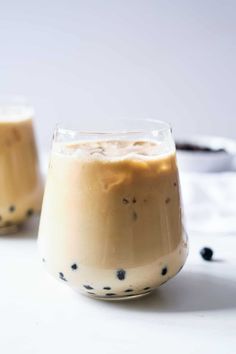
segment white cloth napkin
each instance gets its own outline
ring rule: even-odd
[[[191,231],[211,233],[236,233],[236,172],[222,172],[220,173],[181,173],[180,177],[185,219],[187,230]]]

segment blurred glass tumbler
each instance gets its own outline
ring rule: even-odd
[[[41,208],[42,196],[42,183],[40,173],[32,120],[33,116],[33,110],[31,106],[27,104],[23,98],[4,97],[0,97],[0,234],[7,234],[17,231],[19,225],[35,212],[39,212]]]
[[[115,131],[101,130],[97,132],[82,132],[57,128],[54,134],[52,149],[39,230],[39,246],[41,257],[49,273],[67,285],[94,298],[115,300],[136,298],[147,294],[177,274],[184,265],[188,252],[187,238],[182,223],[178,171],[176,163],[175,148],[169,125],[163,122],[150,120],[115,121]],[[119,126],[124,125],[125,129]]]

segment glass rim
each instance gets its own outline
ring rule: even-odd
[[[34,107],[29,101],[27,97],[22,95],[0,94],[0,122],[14,123],[15,121],[32,119],[34,117],[35,113]]]
[[[147,133],[155,135],[164,132],[171,132],[172,128],[169,123],[161,120],[149,118],[145,119],[145,118],[121,118],[112,120],[112,122],[137,122],[152,123],[153,125],[152,127],[143,129],[144,128],[132,129],[129,128],[125,129],[106,129],[102,128],[97,130],[73,129],[63,128],[63,123],[56,124],[54,131],[54,135],[61,134],[68,134],[73,136],[77,134],[82,135],[87,135],[91,136],[98,135],[106,136],[121,135],[138,134],[142,134]],[[155,128],[155,124],[160,126]]]

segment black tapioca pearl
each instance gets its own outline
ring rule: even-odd
[[[14,212],[16,208],[14,207],[16,206],[12,205],[9,207],[9,212]]]
[[[117,294],[113,293],[107,293],[104,295],[109,296],[115,296]]]
[[[132,199],[132,203],[134,203],[134,205],[137,201],[135,197]]]
[[[111,290],[111,287],[107,286],[102,288],[105,290]]]
[[[120,280],[124,280],[126,275],[126,271],[122,269],[118,269],[120,270],[117,270],[116,274],[118,279]]]
[[[213,256],[213,251],[212,249],[208,247],[205,247],[200,250],[200,254],[204,260],[209,261],[211,261]]]
[[[147,291],[145,290],[150,290],[152,288],[148,287],[146,287],[142,290]]]
[[[137,213],[134,211],[133,214],[133,220],[136,221],[138,217]]]
[[[177,186],[177,182],[175,182],[173,184],[175,188]]]
[[[85,289],[90,290],[94,290],[92,289],[94,288],[89,285],[83,285]]]
[[[130,201],[126,198],[123,198],[122,201],[123,204],[128,204],[129,202]]]
[[[76,263],[75,263],[71,265],[71,269],[75,271],[75,269],[76,271],[78,267]]]
[[[135,290],[131,289],[127,289],[123,292],[128,292],[126,293],[130,292],[133,292]]]
[[[26,213],[26,214],[28,217],[32,216],[34,212],[33,209],[28,209]]]
[[[169,198],[170,197],[166,198],[165,203],[167,204],[172,200]]]
[[[165,276],[167,274],[168,270],[167,266],[166,268],[165,266],[163,269],[162,267],[161,274],[163,276]]]
[[[67,281],[65,277],[64,278],[64,274],[61,272],[59,272],[59,278],[64,281]]]

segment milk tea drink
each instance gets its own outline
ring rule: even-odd
[[[94,141],[54,142],[48,173],[39,232],[39,245],[42,259],[49,272],[63,282],[94,297],[118,299],[142,295],[157,287],[178,273],[185,262],[187,255],[187,242],[182,223],[178,172],[174,147],[165,148],[155,140],[120,140],[107,139]]]
[[[16,226],[20,224],[35,212],[39,212],[41,208],[42,194],[42,183],[39,170],[39,166],[32,121],[32,108],[19,105],[0,105],[0,233],[4,233],[12,231]]]

